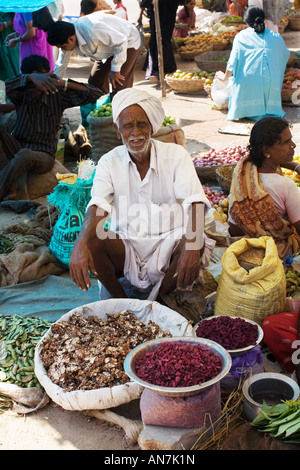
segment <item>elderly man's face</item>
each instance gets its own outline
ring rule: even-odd
[[[151,142],[152,128],[151,124],[144,110],[138,105],[132,105],[122,111],[119,116],[118,121],[118,126],[117,131],[123,142],[132,156],[137,160],[141,160],[144,158],[149,156]]]

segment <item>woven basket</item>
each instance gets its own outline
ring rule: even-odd
[[[199,92],[203,90],[203,87],[205,82],[205,78],[203,79],[177,79],[173,78],[169,75],[166,75],[165,78],[167,83],[174,91],[184,93]]]
[[[222,24],[226,26],[233,26],[237,28],[237,30],[239,30],[246,29],[247,27],[246,23],[242,22],[223,22],[221,21]]]
[[[195,169],[198,176],[201,181],[212,181],[216,182],[217,180],[216,175],[216,171],[219,166],[215,165],[217,166],[195,166]]]
[[[289,22],[288,24],[290,29],[292,30],[299,31],[300,29],[300,14],[298,17],[298,15],[296,16],[289,16],[288,18]]]
[[[222,51],[228,48],[228,43],[211,43],[212,45],[212,51]]]
[[[207,45],[205,48],[196,50],[194,51],[186,52],[178,50],[178,54],[179,54],[182,60],[194,60],[196,56],[206,53],[213,50],[212,46],[211,45]]]
[[[232,164],[233,165],[225,165],[221,166],[216,169],[216,178],[218,182],[222,189],[228,192],[230,192],[230,188],[231,184],[232,176],[233,171],[236,165]]]
[[[226,50],[224,51],[213,51],[202,54],[195,57],[195,61],[197,65],[200,70],[204,70],[208,72],[215,72],[219,70],[225,72],[227,64],[227,61],[221,61],[216,59],[224,58],[228,59],[231,51]]]
[[[297,98],[299,95],[299,89],[297,88],[294,88],[290,89],[282,89],[281,92],[281,96],[282,102],[288,103],[292,103],[292,97],[293,93],[297,92]],[[295,103],[294,103],[295,105],[297,104]],[[297,100],[298,102],[298,99]]]

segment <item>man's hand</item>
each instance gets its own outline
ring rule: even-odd
[[[125,79],[125,77],[119,72],[113,72],[113,70],[110,74],[110,78],[113,88],[116,88],[117,84],[121,86],[122,86]]]
[[[64,80],[59,79],[53,77],[48,74],[45,74],[33,73],[29,75],[31,82],[40,90],[46,93],[47,94],[51,93],[53,94],[58,92],[58,87],[60,87],[64,85]]]
[[[188,250],[183,248],[178,260],[177,269],[175,276],[177,276],[177,289],[181,289],[184,290],[191,286],[196,279],[198,278],[200,269],[201,257],[201,250]]]
[[[70,273],[72,279],[75,284],[82,290],[87,291],[90,286],[90,278],[89,271],[93,274],[97,276],[92,257],[87,245],[84,241],[79,241],[77,240],[74,244],[73,250],[69,265]]]

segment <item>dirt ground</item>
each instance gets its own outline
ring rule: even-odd
[[[138,444],[131,446],[126,439],[123,429],[103,422],[95,418],[90,418],[79,412],[65,411],[51,401],[42,409],[32,414],[16,416],[10,411],[0,415],[0,450],[139,450]],[[181,95],[169,92],[162,98],[160,89],[156,86],[145,80],[142,68],[144,56],[140,56],[135,75],[135,87],[146,90],[156,96],[161,98],[166,114],[175,117],[180,123],[185,133],[187,149],[192,153],[212,147],[219,149],[234,145],[246,145],[248,141],[248,136],[221,134],[218,129],[229,124],[226,117],[226,113],[211,108],[211,102],[206,93],[189,95]],[[68,76],[82,81],[86,81],[92,64],[89,59],[73,57],[68,70]],[[300,156],[300,107],[290,106],[284,106],[287,118],[293,125],[293,133],[296,146],[296,154]],[[283,36],[289,49],[300,50],[300,32],[286,31]],[[177,67],[183,70],[198,70],[195,62],[180,61],[176,53]],[[0,209],[1,224],[7,224],[12,218],[15,223],[19,216]],[[80,119],[80,109],[76,108],[65,113],[72,120]]]

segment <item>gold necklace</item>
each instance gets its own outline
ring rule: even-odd
[[[266,163],[263,163],[262,166],[269,168],[275,173],[277,173],[278,166],[275,170],[271,165],[270,165]]]

